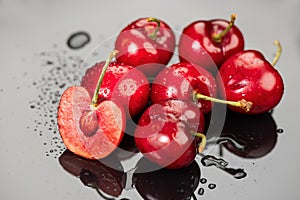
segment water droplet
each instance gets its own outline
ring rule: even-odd
[[[275,131],[278,133],[283,133],[284,131],[284,130],[280,128]]]
[[[77,32],[73,34],[68,38],[67,43],[68,47],[72,49],[79,49],[83,47],[90,42],[90,36],[87,32],[79,31],[81,32]]]
[[[203,184],[207,183],[207,179],[205,178],[201,178],[200,181],[201,184]]]
[[[198,195],[202,195],[200,196],[204,195],[204,188],[200,187],[202,188],[199,188],[198,193]]]
[[[64,83],[60,85],[59,88],[63,88],[67,85]]]
[[[248,175],[247,174],[243,169],[239,169],[229,168],[227,166],[228,164],[229,163],[222,159],[218,159],[211,155],[206,155],[208,156],[204,156],[201,160],[202,165],[206,167],[214,166],[230,174],[235,178],[238,179],[244,178]]]
[[[216,184],[212,183],[211,182],[208,186],[209,189],[215,189],[216,188]]]

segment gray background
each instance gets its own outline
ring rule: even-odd
[[[70,55],[79,55],[84,57],[100,42],[119,32],[121,28],[137,18],[147,16],[153,16],[161,18],[177,31],[181,31],[183,27],[195,20],[215,18],[229,18],[231,13],[238,13],[238,18],[236,23],[243,32],[246,40],[246,47],[260,50],[268,58],[273,59],[275,49],[273,42],[276,38],[281,41],[283,48],[283,54],[276,66],[284,78],[285,86],[285,94],[273,115],[279,128],[284,128],[284,133],[279,136],[277,144],[273,151],[263,158],[252,160],[244,160],[225,152],[226,159],[230,161],[230,166],[243,167],[249,175],[246,179],[236,180],[225,173],[214,168],[205,168],[200,166],[202,175],[208,178],[210,182],[217,182],[217,189],[206,192],[202,199],[243,199],[247,200],[260,199],[271,199],[275,200],[284,199],[295,200],[300,198],[299,186],[300,182],[299,164],[300,158],[297,154],[300,150],[299,141],[300,137],[298,128],[300,95],[299,90],[300,82],[298,66],[300,62],[300,29],[299,25],[300,9],[300,0],[233,1],[209,0],[161,1],[156,0],[148,1],[133,0],[129,1],[113,1],[35,0],[0,0],[0,122],[0,178],[0,200],[39,199],[54,199],[58,200],[77,199],[101,199],[95,191],[83,186],[80,180],[65,172],[53,156],[45,157],[45,152],[49,150],[43,143],[51,139],[50,132],[41,137],[32,130],[33,122],[38,116],[29,107],[29,103],[37,93],[30,85],[33,81],[40,78],[42,71],[40,67],[41,59],[37,56],[40,52],[53,50],[53,43],[57,44],[59,49],[66,49]],[[85,30],[91,34],[92,40],[85,48],[75,51],[69,50],[65,44],[67,36],[78,30]],[[135,196],[134,191],[124,191],[124,197]]]

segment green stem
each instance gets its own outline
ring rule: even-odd
[[[148,22],[156,22],[157,24],[157,26],[154,32],[149,35],[150,39],[155,40],[157,38],[157,34],[160,28],[160,20],[159,20],[155,18],[150,17],[145,20]]]
[[[205,148],[206,144],[206,136],[202,133],[193,133],[194,136],[200,138],[201,138],[201,142],[199,146],[198,147],[198,153],[202,153]]]
[[[220,33],[219,34],[215,34],[212,36],[214,41],[218,43],[221,43],[222,39],[222,37],[228,33],[233,26],[235,22],[236,18],[236,14],[232,14],[231,17],[231,19],[229,25],[226,27],[227,28]]]
[[[110,63],[113,58],[118,52],[119,51],[115,50],[113,51],[112,51],[106,61],[104,66],[103,67],[99,78],[98,81],[95,91],[93,95],[92,102],[91,101],[91,106],[95,108],[96,106],[97,108],[98,96],[100,88],[101,85],[104,78],[104,76],[108,67]]]
[[[277,51],[272,63],[272,66],[275,66],[277,63],[281,55],[282,51],[282,47],[279,41],[277,40],[275,40],[274,43],[277,47]]]
[[[231,101],[223,100],[207,96],[203,95],[199,93],[195,93],[194,96],[195,99],[205,100],[217,103],[225,104],[241,108],[242,109],[247,112],[250,111],[251,107],[252,107],[252,103],[243,99],[239,101]]]

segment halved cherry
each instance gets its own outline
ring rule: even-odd
[[[71,86],[64,92],[61,98],[58,110],[58,125],[60,134],[64,143],[69,150],[78,155],[91,159],[100,159],[105,157],[115,150],[122,139],[124,134],[125,124],[125,113],[123,107],[117,102],[109,100],[105,100],[98,103],[98,91],[104,76],[105,71],[112,58],[117,53],[113,51],[107,60],[103,72],[99,78],[98,85],[95,91],[95,95],[92,99],[86,89],[80,86]]]

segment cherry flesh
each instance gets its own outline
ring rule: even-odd
[[[195,93],[199,93],[207,96],[214,97],[217,95],[217,87],[216,82],[214,78],[208,71],[201,67],[187,63],[176,63],[165,69],[160,72],[154,80],[152,84],[151,91],[151,99],[153,103],[157,103],[165,101],[167,99],[180,99],[188,101],[192,101],[196,102],[200,109],[204,113],[208,113],[211,109],[213,105],[211,101],[201,100],[195,99]]]
[[[112,62],[107,69],[100,88],[98,95],[98,100],[105,99],[110,99],[119,101],[124,107],[125,111],[127,115],[132,117],[136,115],[143,110],[146,105],[148,101],[150,90],[149,82],[148,81],[144,74],[130,65],[125,64],[116,62]],[[86,88],[90,95],[94,95],[93,94],[97,85],[98,79],[105,64],[105,62],[100,62],[88,69],[82,79],[81,86]]]
[[[120,142],[124,134],[125,124],[125,114],[122,106],[110,100],[106,100],[99,103],[96,108],[91,108],[91,98],[88,92],[82,86],[71,86],[63,94],[61,98],[58,110],[58,125],[60,134],[64,143],[69,150],[78,155],[91,159],[99,159],[107,156],[115,149]],[[84,124],[82,120],[82,116],[85,116],[87,111],[97,116],[96,118],[97,128],[91,132],[85,130],[92,130],[88,127],[94,126],[89,123]],[[93,124],[96,122],[92,121],[90,122]],[[88,120],[84,122],[90,121]]]
[[[135,139],[136,145],[139,150],[145,157],[163,167],[174,169],[186,167],[193,161],[196,155],[196,149],[197,145],[194,139],[193,134],[198,132],[198,130],[203,130],[204,126],[204,119],[200,110],[193,103],[189,103],[179,100],[168,100],[160,104],[154,104],[147,108],[141,117],[135,132]]]
[[[120,33],[117,38],[115,44],[115,48],[120,52],[116,58],[117,61],[120,62],[137,67],[144,72],[147,77],[154,77],[161,69],[165,67],[171,58],[173,54],[175,47],[175,37],[174,33],[170,27],[166,23],[161,20],[154,18],[141,18],[134,21],[124,28]]]
[[[228,106],[233,110],[240,113],[257,114],[267,112],[276,106],[280,101],[283,95],[284,87],[282,78],[278,71],[271,65],[259,51],[255,50],[244,50],[234,55],[225,61],[221,67],[218,74],[217,81],[220,87],[225,87],[222,91],[222,96],[228,100],[233,101],[240,99],[244,99],[253,103],[251,108],[248,113],[237,107]]]
[[[231,22],[222,19],[206,20],[202,20],[196,21],[185,27],[179,40],[179,44],[178,48],[179,52],[179,57],[181,62],[188,62],[196,64],[201,66],[212,72],[216,71],[216,66],[219,68],[224,61],[232,55],[244,49],[244,40],[243,36],[241,32],[234,24],[235,19],[235,15],[231,15]]]

